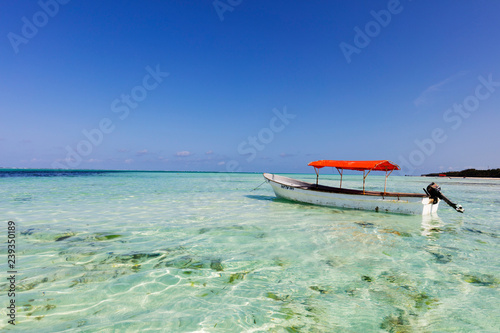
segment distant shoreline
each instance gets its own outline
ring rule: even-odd
[[[500,177],[465,177],[447,176],[434,176],[422,175],[419,177],[428,177],[430,178],[435,177],[453,179],[476,179],[493,180],[500,180]]]
[[[420,176],[429,177],[438,177],[459,178],[471,178],[494,179],[500,179],[500,169],[477,170],[475,169],[468,169],[460,171],[455,171],[436,173],[425,174]]]
[[[181,173],[186,174],[223,174],[229,172],[220,171],[190,171],[168,170],[122,170],[100,169],[35,169],[13,168],[0,168],[0,178],[5,177],[20,177],[25,176],[44,177],[67,176],[80,176],[93,175],[116,174],[138,173],[177,174]],[[232,174],[260,174],[263,172],[230,172]]]

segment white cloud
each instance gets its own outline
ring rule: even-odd
[[[440,82],[430,86],[423,91],[413,102],[416,107],[420,106],[427,103],[429,100],[432,94],[437,92],[442,91],[444,86],[453,82],[464,75],[468,73],[464,71],[461,71],[449,77]]]
[[[214,153],[213,150],[210,150],[206,152],[206,155],[212,155]]]
[[[191,156],[192,154],[191,152],[187,151],[179,151],[181,152],[177,152],[175,155],[179,157],[184,157]]]
[[[146,149],[139,151],[135,154],[138,156],[142,156],[148,154],[148,150]]]

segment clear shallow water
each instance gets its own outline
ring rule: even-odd
[[[164,331],[169,332],[384,332],[496,332],[500,330],[500,267],[498,259],[500,239],[500,180],[437,179],[445,195],[464,206],[467,212],[462,215],[442,203],[437,217],[430,218],[329,208],[290,203],[276,198],[268,184],[251,191],[264,181],[260,174],[162,173],[105,173],[49,177],[29,176],[0,178],[0,215],[4,221],[1,233],[6,237],[8,219],[17,222],[17,324],[14,328],[6,322],[7,284],[0,281],[0,331],[19,330],[26,332]],[[434,179],[415,177],[389,177],[388,190],[418,192]],[[344,187],[361,187],[361,176],[344,176]],[[383,177],[369,176],[368,188],[383,189]],[[6,254],[3,246],[0,270],[7,276]],[[325,184],[337,184],[338,176],[322,176]],[[296,178],[314,181],[314,175],[291,175]]]

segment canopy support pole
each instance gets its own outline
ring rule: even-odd
[[[363,194],[365,194],[365,178],[366,178],[365,174],[365,170],[363,170]]]
[[[318,186],[319,176],[318,170],[315,166],[314,169],[317,176],[316,181],[316,186]]]
[[[337,166],[336,168],[339,173],[341,177],[340,178],[340,189],[342,186],[342,182],[343,170],[341,167],[340,170]]]
[[[386,169],[385,183],[384,188],[384,194],[386,194],[386,189],[387,179],[389,175],[394,171],[392,169],[388,174]]]
[[[365,176],[365,171],[367,170],[363,170],[363,194],[365,194],[365,180],[368,175],[371,171],[372,170],[371,168]]]

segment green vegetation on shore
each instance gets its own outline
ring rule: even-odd
[[[480,170],[472,169],[468,169],[460,171],[454,171],[438,173],[432,173],[423,175],[423,176],[436,177],[441,175],[441,176],[445,175],[447,177],[472,177],[495,178],[500,178],[500,168],[498,169]]]

